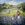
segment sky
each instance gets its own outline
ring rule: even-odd
[[[7,3],[15,5],[20,3],[25,2],[25,0],[0,0],[0,4],[5,3]]]

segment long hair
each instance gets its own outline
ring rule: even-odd
[[[18,10],[16,13],[16,16],[21,14],[20,13]]]

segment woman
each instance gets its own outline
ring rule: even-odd
[[[24,21],[24,17],[20,15],[20,13],[21,12],[17,11],[16,18],[16,24],[19,25],[23,25]]]

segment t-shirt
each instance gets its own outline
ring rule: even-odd
[[[16,20],[18,24],[21,24],[23,20],[23,17],[19,16],[17,16]]]
[[[20,19],[20,16],[18,16],[18,19]]]

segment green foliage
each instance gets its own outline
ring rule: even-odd
[[[23,10],[21,11],[25,12],[25,2],[23,3],[22,3],[18,5],[17,5],[19,10]]]
[[[2,7],[4,8],[0,8],[0,12],[2,12],[3,9],[6,9],[6,7]]]
[[[3,9],[4,8],[0,8],[0,13]]]
[[[21,3],[22,7],[22,11],[25,12],[25,3]]]
[[[21,3],[22,11],[25,12],[25,3]]]
[[[0,12],[2,12],[2,10],[6,9],[9,8],[7,9],[13,8],[13,5],[7,4],[5,3],[4,2],[0,8]],[[17,6],[19,6],[18,9],[23,11],[22,15],[24,15],[25,17],[25,12],[24,14],[25,10],[25,3],[22,3]],[[13,13],[15,11],[14,9]],[[22,10],[21,8],[22,6]],[[15,16],[14,14],[13,16]],[[9,12],[10,14],[10,11]]]

